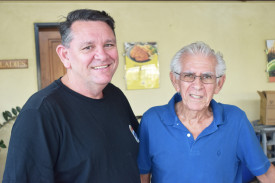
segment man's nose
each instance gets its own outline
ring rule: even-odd
[[[194,81],[193,82],[193,86],[197,89],[198,89],[202,88],[203,84],[202,79],[201,81],[201,76],[196,76]]]
[[[104,60],[106,59],[108,55],[107,54],[105,49],[100,47],[99,46],[96,50],[95,57],[94,55],[95,59]]]

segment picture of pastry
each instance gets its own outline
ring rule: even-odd
[[[130,57],[134,59],[136,61],[141,62],[149,60],[149,55],[147,51],[143,49],[138,45],[136,45],[131,49],[130,53]]]

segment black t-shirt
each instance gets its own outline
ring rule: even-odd
[[[66,87],[59,79],[46,88],[38,92],[31,97],[22,109],[14,125],[11,136],[3,181],[4,183],[11,182],[46,182],[109,183],[139,183],[139,173],[137,165],[138,141],[135,137],[131,127],[136,131],[138,126],[138,123],[126,98],[122,92],[112,84],[108,84],[103,91],[104,98],[100,99],[91,99],[73,91]]]

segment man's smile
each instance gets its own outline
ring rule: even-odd
[[[110,66],[112,64],[107,64],[109,65],[104,65],[100,66],[92,67],[92,69],[99,70],[100,69],[104,69]]]
[[[202,96],[191,94],[189,95],[193,98],[199,99],[204,97]]]

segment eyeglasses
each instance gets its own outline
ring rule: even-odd
[[[186,82],[192,82],[197,78],[195,77],[199,77],[202,82],[202,83],[207,84],[213,84],[216,80],[216,78],[220,78],[222,76],[216,77],[215,75],[209,74],[203,74],[199,76],[197,76],[193,73],[181,73],[173,72],[176,74],[180,76],[180,80]]]

